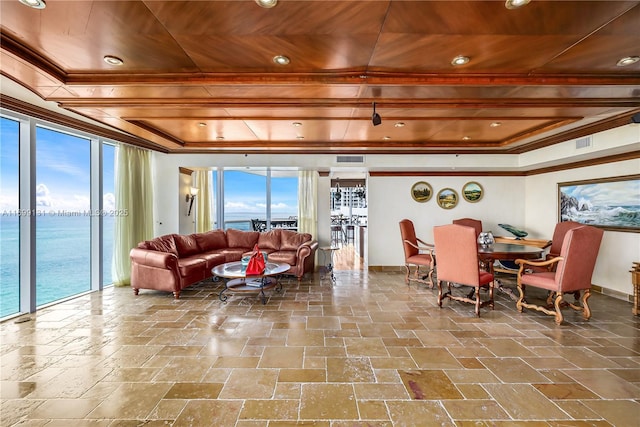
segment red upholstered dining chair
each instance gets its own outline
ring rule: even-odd
[[[494,275],[479,268],[477,237],[474,228],[456,224],[433,227],[434,235],[435,251],[438,263],[437,281],[438,285],[438,305],[442,308],[442,302],[444,298],[475,304],[475,314],[480,317],[480,308],[487,305],[494,309]],[[453,295],[451,288],[452,283],[474,287],[475,299],[471,299],[471,294],[464,296]],[[489,296],[487,300],[482,301],[480,295],[481,288],[488,288]],[[443,282],[447,282],[447,292],[443,292]]]
[[[551,246],[549,249],[549,253],[547,254],[546,259],[551,259],[556,257],[560,255],[561,250],[566,233],[570,230],[585,225],[578,222],[570,221],[566,221],[557,223],[554,229]]]
[[[560,222],[556,224],[549,249],[549,251],[544,258],[529,261],[546,261],[558,257],[560,253],[566,233],[570,230],[585,225],[578,222],[570,221],[563,222]],[[528,265],[528,269],[532,272],[536,272],[553,271],[556,267],[557,263],[554,263],[541,266]],[[515,267],[517,272],[518,267],[517,264]]]
[[[469,218],[459,218],[461,219],[456,219],[451,222],[454,224],[468,226],[474,228],[476,234],[476,238],[479,236],[482,231],[482,221],[480,220]]]
[[[561,324],[563,320],[561,309],[563,305],[563,295],[567,293],[574,294],[576,301],[572,303],[566,301],[566,305],[582,313],[586,321],[592,316],[587,301],[590,296],[591,280],[604,231],[595,227],[583,225],[566,231],[559,256],[545,261],[535,261],[519,259],[515,261],[519,266],[517,285],[520,295],[516,305],[519,312],[523,312],[524,308],[537,310],[549,315],[554,315],[556,324]],[[530,286],[545,289],[550,292],[545,306],[526,301],[526,289]],[[529,272],[528,267],[547,267],[555,264],[555,270],[550,270],[539,272]],[[550,303],[554,309],[549,308]]]
[[[461,219],[456,219],[451,222],[454,224],[471,227],[474,228],[476,235],[476,239],[478,238],[483,228],[481,220],[470,218],[459,218]],[[489,265],[482,261],[478,263],[483,270],[490,271],[491,269]]]
[[[435,267],[435,258],[433,254],[434,245],[426,242],[416,237],[415,228],[413,222],[408,219],[402,219],[399,223],[405,258],[405,265],[406,271],[405,282],[409,285],[411,281],[426,284],[433,288],[434,286],[433,275]],[[412,274],[412,265],[415,269]]]

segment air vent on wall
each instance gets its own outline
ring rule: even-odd
[[[343,156],[337,156],[336,158],[336,162],[339,163],[364,163],[364,156],[358,155],[360,156],[350,156],[347,155]]]
[[[590,147],[592,144],[592,140],[591,136],[587,136],[587,137],[576,139],[575,142],[576,149],[580,149]]]

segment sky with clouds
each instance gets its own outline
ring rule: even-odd
[[[90,210],[90,145],[87,139],[38,126],[36,133],[36,209],[47,212],[56,211],[81,212]],[[225,211],[227,216],[244,214],[253,217],[266,218],[266,174],[240,170],[226,170],[225,175]],[[0,118],[0,210],[5,212],[18,210],[18,147],[19,129],[18,122],[7,118]],[[297,174],[273,173],[271,185],[271,206],[273,218],[287,217],[291,215],[297,215],[297,190],[298,183]],[[115,147],[105,144],[103,154],[103,209],[107,211],[115,208],[114,187],[114,161]]]
[[[225,215],[234,214],[249,214],[257,218],[266,218],[266,175],[251,173],[239,170],[227,170],[224,175],[225,209]],[[280,176],[271,178],[271,218],[285,218],[292,215],[297,215],[298,177],[294,176]]]
[[[90,145],[89,140],[38,126],[36,133],[36,209],[42,211],[88,211],[90,207]],[[19,129],[18,122],[5,118],[0,118],[0,210],[5,211],[15,211],[18,207],[18,147]],[[103,152],[103,179],[104,193],[103,209],[108,210],[114,209],[114,177],[113,173],[114,161],[114,147],[105,144]]]
[[[566,194],[575,198],[580,201],[587,201],[593,206],[603,207],[620,206],[637,206],[640,195],[640,180],[626,180],[613,182],[594,184],[588,184],[563,187],[562,191]]]

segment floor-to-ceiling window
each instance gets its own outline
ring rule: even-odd
[[[0,318],[19,312],[20,305],[19,262],[19,217],[19,171],[18,167],[19,161],[19,122],[5,117],[0,117],[0,256]]]
[[[263,170],[238,170],[224,169],[224,219],[225,229],[232,228],[244,230],[251,230],[251,219],[266,218],[267,206],[267,200],[266,175]]]
[[[114,195],[115,143],[71,128],[56,125],[0,107],[0,277],[0,318],[10,317],[34,310],[39,307],[111,284],[111,262],[113,251]],[[102,210],[96,201],[102,197]],[[95,221],[97,215],[102,221]]]
[[[298,208],[298,174],[296,170],[291,170],[271,168],[247,168],[243,169],[226,169],[222,171],[223,191],[218,206],[222,205],[225,229],[230,228],[249,230],[253,229],[263,231],[269,228],[296,228]],[[217,188],[214,182],[213,188]]]
[[[277,225],[279,224],[288,225],[287,220],[297,218],[298,212],[298,172],[294,171],[273,169],[270,176],[271,200],[271,213],[270,218],[273,223]]]
[[[44,127],[37,127],[36,134],[36,206],[38,213],[35,218],[36,222],[36,302],[38,306],[62,299],[91,289],[91,266],[90,147],[90,140]]]

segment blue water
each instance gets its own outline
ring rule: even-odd
[[[640,228],[640,205],[633,205],[612,207],[604,206],[591,206],[586,204],[581,206],[579,210],[572,208],[567,211],[562,213],[562,219],[579,222],[585,224],[590,224],[608,226]]]
[[[90,216],[69,217],[44,215],[36,217],[36,302],[38,306],[52,302],[90,290]],[[0,318],[19,312],[19,220],[17,216],[0,216]],[[113,217],[105,216],[103,220],[104,227],[103,244],[103,284],[111,284],[111,264],[113,240]]]

